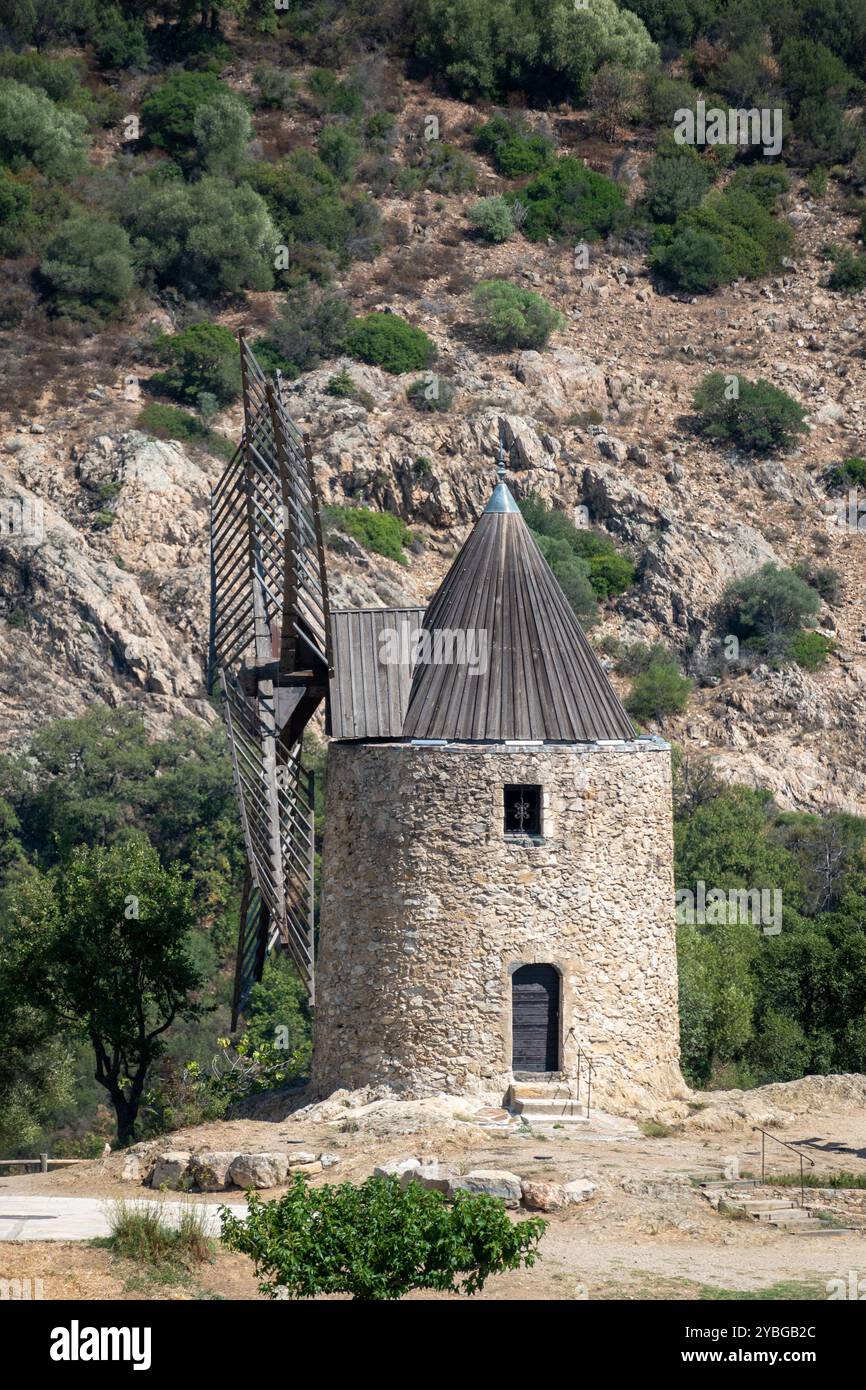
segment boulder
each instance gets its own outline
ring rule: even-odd
[[[205,1151],[192,1156],[189,1166],[189,1176],[200,1191],[224,1191],[232,1185],[229,1175],[230,1166],[236,1155],[236,1151]]]
[[[507,1207],[518,1207],[522,1199],[522,1181],[520,1177],[506,1170],[478,1169],[452,1179],[448,1195],[453,1195],[458,1191],[465,1191],[474,1194],[482,1194],[502,1199]]]
[[[339,1155],[324,1152],[319,1155],[319,1159],[322,1169],[327,1169],[339,1164],[341,1160]]]
[[[120,1177],[121,1181],[139,1183],[143,1182],[146,1175],[146,1162],[142,1155],[135,1153],[127,1153],[124,1159]]]
[[[374,1177],[396,1177],[401,1180],[401,1186],[405,1177],[407,1181],[417,1174],[421,1167],[421,1163],[419,1159],[412,1157],[400,1160],[389,1160],[374,1168]]]
[[[514,369],[515,376],[531,393],[533,400],[556,415],[570,415],[584,411],[594,410],[604,417],[608,412],[608,395],[604,372],[588,358],[568,348],[560,347],[543,353],[532,350],[519,353]]]
[[[414,1180],[419,1182],[424,1189],[441,1192],[447,1195],[451,1195],[453,1183],[457,1180],[453,1171],[446,1168],[434,1160],[426,1163],[421,1163],[416,1171],[405,1173],[401,1178],[401,1186],[408,1186],[409,1182]]]
[[[577,1204],[589,1199],[596,1192],[596,1185],[587,1179],[578,1179],[565,1184],[564,1191],[569,1204]]]
[[[150,1185],[155,1188],[164,1188],[175,1190],[186,1186],[188,1181],[187,1177],[190,1159],[190,1153],[185,1151],[165,1151],[157,1156],[154,1166]]]
[[[229,1169],[229,1177],[232,1184],[240,1188],[263,1189],[285,1185],[289,1165],[287,1155],[281,1152],[263,1152],[261,1153],[239,1153],[234,1156]]]
[[[562,1183],[524,1179],[522,1183],[522,1193],[523,1205],[529,1209],[548,1212],[558,1210],[566,1206],[569,1200],[565,1187]]]

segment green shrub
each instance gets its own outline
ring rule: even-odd
[[[694,86],[685,78],[671,77],[661,68],[656,68],[646,74],[643,96],[643,106],[645,116],[650,125],[669,131],[673,126],[676,111],[693,108],[700,94]]]
[[[562,328],[565,323],[563,316],[535,292],[503,280],[488,280],[478,285],[473,292],[473,298],[478,308],[480,328],[486,339],[497,348],[540,348],[546,344],[551,333]]]
[[[318,144],[319,157],[327,167],[342,183],[353,177],[360,154],[360,147],[357,140],[347,128],[333,125],[324,128],[319,137]]]
[[[498,195],[481,199],[470,208],[467,215],[468,219],[485,240],[494,243],[502,243],[510,239],[516,230],[511,208],[506,199]]]
[[[858,293],[866,287],[866,254],[859,254],[847,247],[837,247],[832,250],[833,269],[828,280],[828,288],[846,293]]]
[[[278,368],[291,378],[343,353],[346,349],[352,314],[347,301],[339,293],[317,290],[305,284],[289,291],[279,315],[264,337],[257,340],[254,346],[265,367],[270,370]]]
[[[673,157],[655,156],[648,164],[645,175],[645,202],[649,215],[654,222],[675,223],[680,214],[697,205],[706,193],[712,181],[712,175],[707,165],[690,149],[687,155]]]
[[[857,457],[848,457],[839,465],[830,471],[828,475],[828,483],[834,487],[866,487],[866,459]]]
[[[347,340],[347,350],[354,357],[361,361],[376,365],[393,374],[424,368],[430,364],[436,352],[435,345],[426,333],[408,323],[398,315],[382,312],[373,312],[362,318],[356,319],[350,329]]]
[[[794,566],[795,573],[815,590],[825,602],[832,605],[838,601],[840,596],[840,572],[831,567],[814,565],[811,561],[803,561]],[[864,474],[866,474],[866,461],[864,461]]]
[[[825,665],[828,656],[835,646],[832,640],[816,632],[802,631],[795,634],[790,641],[789,652],[794,661],[802,668],[808,671],[816,671]]]
[[[726,589],[723,602],[724,610],[735,634],[749,644],[752,649],[775,659],[788,655],[792,641],[804,627],[811,626],[820,607],[820,595],[793,571],[768,563],[755,573],[732,583]]]
[[[650,264],[663,280],[687,294],[699,294],[708,292],[730,282],[734,277],[731,262],[722,243],[709,232],[688,227],[674,235],[669,241],[656,245],[650,256]]]
[[[138,413],[136,424],[139,429],[157,438],[191,444],[199,444],[218,457],[226,459],[231,457],[234,451],[234,444],[226,437],[210,430],[198,417],[180,408],[152,401]]]
[[[197,162],[210,173],[221,176],[233,176],[241,168],[253,133],[250,115],[244,103],[228,92],[221,92],[196,108],[193,120],[193,136]]]
[[[620,219],[625,209],[625,201],[619,187],[611,180],[587,167],[581,160],[566,155],[544,170],[520,192],[520,200],[527,212],[521,228],[530,241],[539,241],[551,237],[578,237],[591,240],[610,231]]]
[[[82,67],[79,59],[63,58],[35,51],[19,52],[7,48],[0,51],[0,78],[10,78],[27,86],[41,90],[54,102],[73,104],[79,97],[82,90]]]
[[[752,195],[766,208],[773,209],[777,204],[780,198],[790,191],[791,179],[783,165],[769,165],[753,164],[740,166],[735,172],[728,186],[729,193],[738,191]]]
[[[141,105],[140,118],[143,137],[151,145],[175,155],[187,153],[194,144],[196,113],[218,97],[232,94],[213,72],[182,72],[164,80]]]
[[[682,675],[675,660],[669,656],[663,659],[657,656],[634,680],[626,705],[629,714],[640,722],[659,721],[670,715],[681,713],[686,707],[693,683]]]
[[[139,19],[132,17],[126,18],[118,6],[110,5],[99,14],[96,26],[91,35],[94,48],[100,67],[104,69],[145,69],[149,61],[147,34],[145,27]]]
[[[273,285],[273,262],[278,236],[263,199],[252,189],[209,174],[194,183],[140,180],[133,185],[126,219],[140,263],[160,285],[173,285],[185,294],[208,299],[246,289],[265,290]]]
[[[725,376],[717,372],[706,376],[694,394],[694,405],[699,414],[700,431],[717,442],[733,443],[751,452],[764,453],[791,448],[808,427],[804,424],[805,410],[782,390],[761,379],[753,382],[738,377],[738,397],[729,399],[731,389]]]
[[[432,191],[442,194],[459,194],[473,189],[477,181],[477,170],[471,158],[458,147],[447,142],[436,140],[428,143],[419,167],[423,186]]]
[[[391,513],[378,512],[365,507],[326,507],[323,512],[326,536],[332,537],[335,530],[350,536],[366,549],[403,565],[407,563],[403,548],[411,534],[402,519]]]
[[[363,96],[357,84],[350,79],[342,80],[331,70],[319,68],[313,70],[308,77],[308,88],[319,111],[325,114],[332,114],[355,118],[363,114]]]
[[[618,550],[611,539],[602,532],[576,527],[564,511],[550,507],[531,492],[520,504],[520,509],[542,552],[573,603],[580,619],[593,618],[595,613],[594,603],[582,612],[572,599],[583,591],[585,578],[594,598],[606,598],[625,590],[634,580],[635,568],[630,558]],[[574,586],[574,596],[568,593],[567,585]],[[565,568],[568,572],[563,583]]]
[[[339,398],[353,398],[357,393],[358,389],[355,382],[346,368],[341,368],[341,370],[328,379],[325,389],[327,394]]]
[[[9,78],[0,78],[0,162],[15,171],[20,171],[29,163],[52,181],[67,181],[83,170],[86,164],[86,121],[80,114],[58,106],[42,91]]]
[[[554,141],[545,134],[535,133],[520,119],[499,114],[487,121],[476,133],[475,144],[479,152],[489,156],[497,172],[508,178],[516,178],[526,174],[534,173],[545,167],[553,157],[555,149]]]
[[[122,227],[91,214],[76,214],[61,225],[47,247],[39,270],[47,286],[55,312],[66,317],[92,322],[117,315],[132,293],[135,282],[130,241]]]
[[[603,63],[593,75],[589,87],[588,103],[591,114],[593,129],[609,142],[614,142],[620,127],[638,115],[638,80],[635,73],[617,63]]]
[[[258,92],[260,105],[267,108],[289,109],[295,104],[297,97],[297,83],[294,77],[284,69],[275,65],[263,64],[254,71],[253,79]]]
[[[157,351],[168,369],[152,376],[149,382],[150,388],[184,403],[196,405],[203,394],[211,395],[218,406],[228,405],[241,394],[241,377],[237,339],[230,330],[220,325],[204,322],[191,326],[172,336],[162,335],[157,344]]]
[[[0,168],[0,256],[16,255],[21,250],[32,227],[32,194],[28,183],[13,175],[6,169]]]
[[[283,1198],[264,1204],[255,1192],[247,1196],[247,1220],[239,1220],[225,1207],[221,1208],[223,1245],[249,1256],[254,1262],[261,1293],[272,1297],[285,1288],[293,1299],[342,1292],[364,1301],[398,1299],[414,1289],[457,1290],[470,1294],[482,1288],[488,1278],[503,1271],[532,1265],[547,1223],[534,1217],[512,1225],[503,1203],[490,1197],[458,1192],[450,1208],[442,1193],[428,1191],[413,1181],[403,1190],[396,1178],[370,1178],[358,1186],[348,1183],[311,1188],[299,1173]]]
[[[819,165],[808,171],[805,182],[808,193],[814,200],[821,200],[826,196],[829,180],[828,171]]]
[[[309,150],[297,150],[280,164],[259,164],[251,166],[246,173],[247,182],[263,196],[285,241],[300,249],[306,246],[327,248],[341,265],[346,265],[354,255],[374,255],[381,242],[378,211],[369,199],[356,193],[344,193],[336,176],[324,162]]]
[[[444,413],[450,410],[454,401],[454,388],[446,378],[433,373],[429,373],[412,382],[406,391],[407,399],[420,412],[439,412]]]

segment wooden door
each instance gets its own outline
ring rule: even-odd
[[[512,974],[512,1071],[550,1072],[559,1070],[559,1048],[560,976],[552,965],[534,964],[521,967]]]

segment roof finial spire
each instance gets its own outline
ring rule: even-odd
[[[504,429],[500,424],[497,475],[499,483],[504,482],[506,470],[505,463],[505,450]]]

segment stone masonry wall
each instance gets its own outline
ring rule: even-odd
[[[518,964],[544,962],[558,966],[562,977],[561,1050],[563,1072],[574,1076],[578,1045],[594,1057],[596,1101],[614,1110],[684,1089],[679,1069],[669,749],[647,741],[618,745],[548,745],[540,747],[331,743],[327,778],[327,822],[312,1086],[317,1094],[384,1083],[405,1094],[504,1094],[511,1077],[511,972]],[[542,843],[504,837],[503,785],[507,783],[541,784],[543,791]]]

